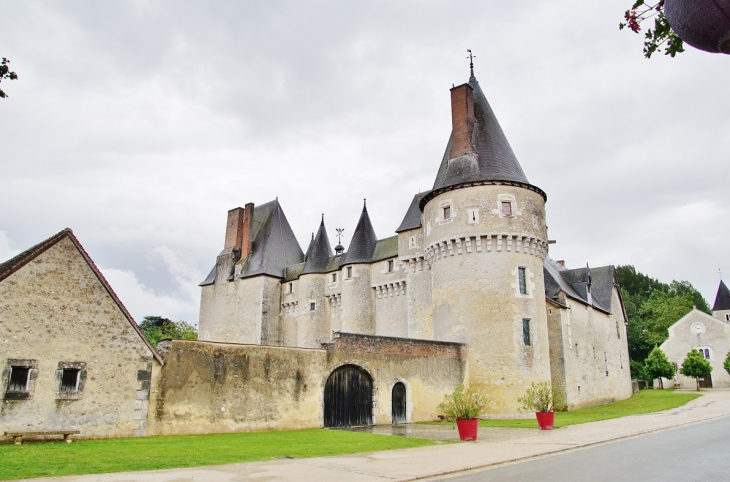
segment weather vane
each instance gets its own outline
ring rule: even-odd
[[[466,58],[469,58],[470,62],[470,66],[471,76],[474,76],[473,65],[473,58],[477,56],[473,56],[472,53],[471,49],[467,49],[467,51],[469,54],[470,55]]]
[[[344,229],[342,228],[336,228],[338,240],[338,244],[341,244],[341,240],[342,234],[344,231]]]

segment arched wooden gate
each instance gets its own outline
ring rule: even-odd
[[[367,372],[354,365],[344,365],[335,370],[326,381],[324,395],[324,427],[344,427],[368,425],[372,424],[372,400],[373,396],[372,379]]]
[[[392,423],[406,423],[407,420],[406,415],[406,388],[404,384],[399,382],[393,386],[392,393]]]

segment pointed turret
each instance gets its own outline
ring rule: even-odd
[[[362,212],[359,221],[355,230],[347,252],[343,264],[362,263],[371,262],[377,241],[377,238],[366,208],[366,203],[364,203]]]
[[[529,183],[491,107],[473,74],[473,69],[468,83],[452,88],[452,132],[433,189],[438,189],[468,182],[491,181],[509,181],[524,184]]]
[[[324,218],[322,214],[321,223],[317,232],[314,236],[308,250],[304,269],[301,274],[316,273],[322,273],[326,271],[330,257],[332,256],[332,251],[324,223]]]
[[[730,310],[730,291],[723,281],[721,279],[720,283],[712,310],[713,312],[717,312],[721,311]]]

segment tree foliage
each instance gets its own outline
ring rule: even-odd
[[[654,347],[664,342],[668,336],[667,328],[691,311],[694,306],[708,314],[712,314],[709,305],[699,292],[687,281],[673,281],[669,284],[663,283],[656,279],[639,272],[632,266],[617,266],[616,272],[628,319],[627,334],[631,364],[632,378],[651,380],[648,375],[644,374],[645,378],[640,378],[644,362]]]
[[[711,365],[697,349],[692,348],[682,364],[680,371],[681,374],[696,379],[698,392],[700,390],[699,385],[699,378],[703,378],[710,376],[712,369]]]
[[[198,335],[196,327],[184,321],[174,322],[166,318],[155,316],[148,316],[138,325],[152,345],[156,347],[158,342],[163,339],[172,339],[197,340]]]
[[[728,353],[725,360],[724,365],[725,370],[730,374],[730,352],[728,352]]]
[[[660,381],[660,387],[663,388],[663,383],[662,378],[666,378],[669,379],[674,377],[675,369],[662,350],[655,346],[646,359],[644,365],[644,371],[646,375],[652,379],[658,378]]]
[[[0,82],[5,79],[12,80],[16,80],[18,77],[16,73],[9,70],[9,65],[10,61],[6,58],[2,56],[2,61],[0,61]],[[0,88],[0,98],[6,98],[7,96],[4,91]]]
[[[622,30],[626,27],[635,33],[640,33],[642,23],[652,18],[654,19],[654,29],[648,28],[644,36],[644,55],[647,59],[664,45],[664,54],[673,57],[678,53],[684,52],[684,47],[682,39],[673,31],[664,13],[664,0],[661,0],[651,6],[643,0],[636,0],[631,9],[625,12],[624,17],[627,23],[619,22],[619,29]]]

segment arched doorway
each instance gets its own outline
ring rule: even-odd
[[[355,365],[344,365],[333,371],[326,381],[324,396],[324,427],[344,427],[368,425],[372,424],[372,400],[373,396],[372,379],[368,373]]]
[[[406,423],[407,419],[406,414],[406,388],[404,384],[399,382],[393,386],[392,393],[392,423]]]

